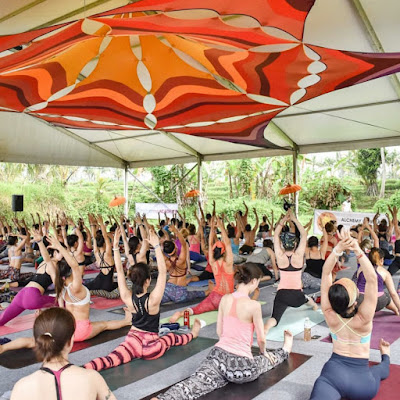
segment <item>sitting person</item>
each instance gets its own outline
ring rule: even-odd
[[[272,275],[271,271],[266,267],[272,265],[274,273],[275,280],[279,280],[279,274],[278,269],[276,263],[275,253],[269,246],[270,241],[267,239],[263,241],[263,248],[256,248],[251,255],[247,257],[246,263],[253,263],[257,265],[261,270],[264,276],[261,279],[261,281],[266,281],[272,279]]]
[[[307,242],[307,246],[305,254],[306,262],[306,267],[302,275],[303,289],[307,288],[320,290],[322,272],[323,266],[325,262],[325,255],[328,245],[328,239],[326,231],[323,226],[323,234],[324,240],[321,242],[323,243],[321,247],[319,247],[319,242],[317,237],[313,236],[310,237]]]
[[[24,400],[28,398],[34,400],[52,400],[56,398],[66,400],[82,399],[89,400],[116,400],[101,374],[94,371],[89,371],[69,363],[68,357],[74,342],[73,337],[75,329],[75,321],[73,315],[67,310],[60,308],[51,308],[44,311],[36,318],[33,329],[35,344],[35,351],[38,361],[43,362],[40,370],[19,380],[14,386],[11,396],[11,400]]]
[[[369,259],[373,266],[376,272],[378,281],[377,290],[378,296],[377,300],[376,311],[379,311],[386,307],[388,309],[392,311],[397,315],[399,315],[400,307],[400,300],[395,288],[395,286],[391,274],[383,267],[384,263],[384,253],[381,249],[374,247],[369,254]],[[366,281],[362,267],[361,265],[357,272],[357,287],[359,291],[359,295],[357,300],[358,304],[362,303],[364,299]],[[385,284],[389,292],[389,295],[384,290]]]
[[[241,384],[254,381],[262,374],[274,368],[287,359],[292,347],[293,338],[290,332],[285,331],[284,347],[274,350],[266,350],[266,344],[263,332],[263,323],[260,303],[249,298],[249,294],[253,292],[258,287],[262,274],[260,269],[253,265],[249,266],[238,266],[235,276],[238,285],[236,292],[224,296],[219,304],[217,327],[217,333],[220,339],[194,373],[187,379],[173,386],[164,393],[153,399],[166,400],[178,400],[195,399],[224,386],[229,382]],[[254,329],[256,332],[260,355],[254,357],[251,351]]]
[[[222,297],[226,294],[232,293],[234,289],[233,255],[230,243],[230,240],[227,235],[222,219],[218,218],[217,221],[217,227],[220,229],[223,241],[224,242],[218,241],[214,244],[215,231],[215,218],[212,218],[211,223],[211,229],[209,237],[209,258],[215,278],[215,288],[213,284],[209,283],[209,289],[211,289],[211,293],[201,302],[196,306],[188,309],[190,315],[199,314],[216,310],[218,309]],[[184,311],[178,311],[170,318],[170,322],[175,322],[184,315]]]
[[[330,330],[333,344],[333,354],[322,370],[321,375],[315,382],[310,400],[319,400],[323,399],[336,400],[343,398],[350,400],[373,399],[378,392],[381,380],[385,379],[389,376],[390,355],[390,348],[388,343],[381,339],[380,348],[383,360],[380,364],[369,367],[369,360],[371,333],[377,300],[377,273],[364,253],[360,249],[356,240],[350,237],[349,233],[342,230],[339,243],[335,247],[325,263],[323,270],[321,285],[321,307]],[[357,288],[353,281],[347,278],[343,278],[333,283],[332,272],[338,259],[346,249],[354,251],[361,265],[366,280],[364,300],[359,307],[357,303]]]
[[[205,298],[210,292],[210,290],[204,291],[200,290],[190,291],[187,290],[187,281],[186,276],[188,271],[187,248],[187,244],[180,231],[178,231],[175,225],[171,225],[170,229],[177,237],[181,245],[181,251],[178,256],[178,249],[174,241],[168,240],[163,243],[164,255],[165,262],[169,273],[169,278],[165,288],[161,303],[162,304],[169,302],[179,303],[189,301],[198,298]]]
[[[179,334],[169,333],[161,337],[159,335],[160,306],[166,283],[166,265],[157,235],[152,228],[149,232],[149,242],[155,250],[159,274],[155,287],[151,293],[148,292],[151,279],[149,266],[142,263],[135,264],[130,270],[130,278],[133,284],[132,291],[128,289],[119,251],[120,228],[117,228],[114,238],[114,254],[121,297],[128,309],[132,314],[132,326],[124,342],[108,355],[103,357],[99,357],[85,364],[86,369],[102,370],[112,368],[131,361],[135,358],[141,358],[147,360],[151,360],[159,358],[172,347],[185,345],[198,336],[201,327],[200,321],[196,319],[191,333],[185,334]]]
[[[250,224],[246,224],[243,230],[243,225],[239,218],[239,220],[241,224],[241,229],[242,229],[245,242],[242,246],[239,251],[240,254],[249,254],[253,251],[255,238],[257,231],[259,223],[259,220],[257,212],[255,208],[253,209],[256,219],[256,223],[253,229],[251,229],[251,225]]]

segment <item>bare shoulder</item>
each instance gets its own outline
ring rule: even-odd
[[[17,400],[25,398],[26,394],[28,392],[32,393],[35,386],[37,386],[38,382],[39,376],[42,373],[39,371],[37,371],[32,374],[20,379],[14,386],[12,392],[11,400]]]

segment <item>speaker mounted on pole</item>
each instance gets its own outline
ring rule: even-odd
[[[23,210],[23,200],[24,196],[22,195],[12,195],[12,211],[16,213],[17,212],[22,212]]]

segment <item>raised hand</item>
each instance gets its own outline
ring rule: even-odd
[[[35,229],[33,232],[33,237],[34,241],[39,242],[43,239],[43,236],[41,231]]]
[[[119,244],[121,236],[121,228],[118,226],[115,231],[114,236],[113,246],[115,250],[116,249],[119,248]]]
[[[152,226],[149,230],[149,234],[147,239],[145,239],[153,248],[160,244],[159,242],[159,238],[156,233],[153,227]]]

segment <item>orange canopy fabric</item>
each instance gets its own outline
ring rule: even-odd
[[[264,131],[271,119],[289,107],[326,93],[400,71],[400,53],[371,54],[329,49],[303,42],[304,23],[316,0],[143,0],[81,20],[25,33],[0,37],[0,112],[5,111],[23,112],[65,128],[159,131],[180,133],[264,147],[278,147],[265,137]],[[13,49],[12,54],[1,52],[8,49]]]
[[[109,206],[110,207],[114,207],[122,205],[126,203],[126,198],[121,196],[117,196],[112,200],[110,201]]]
[[[294,193],[301,190],[301,186],[300,186],[296,184],[289,184],[280,190],[279,195],[284,195]]]

